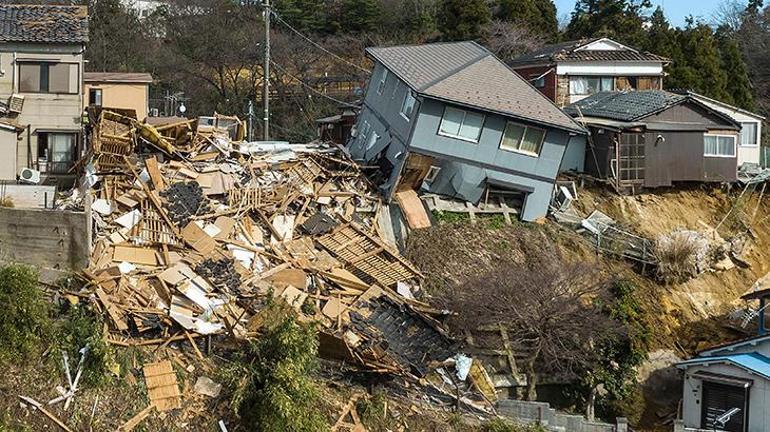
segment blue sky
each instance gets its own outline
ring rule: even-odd
[[[672,24],[680,26],[684,24],[684,20],[686,16],[691,15],[702,18],[706,21],[710,21],[715,11],[725,0],[652,0],[653,8],[659,5],[663,6],[665,12],[669,20]],[[561,18],[569,15],[573,11],[576,0],[554,0],[558,10],[558,16]],[[741,1],[743,4],[747,1]]]

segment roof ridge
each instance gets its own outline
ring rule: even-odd
[[[417,91],[422,93],[428,91],[432,87],[449,78],[457,74],[480,61],[492,55],[485,48],[484,51],[478,56],[470,60],[464,64],[431,81],[427,83],[417,90]]]

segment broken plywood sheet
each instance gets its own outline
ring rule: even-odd
[[[289,268],[287,269],[281,270],[267,278],[267,280],[271,281],[276,287],[281,288],[288,286],[292,286],[304,291],[307,287],[307,275],[303,270]]]
[[[225,216],[219,216],[213,224],[219,229],[219,233],[214,236],[215,239],[225,240],[225,239],[229,238],[236,224],[236,220],[232,218]]]
[[[170,361],[162,361],[155,363],[145,364],[143,368],[148,395],[151,405],[155,406],[158,411],[168,411],[181,408],[181,395],[179,389],[175,372]]]
[[[113,261],[120,262],[127,262],[137,264],[155,266],[158,264],[157,255],[154,249],[143,248],[123,245],[115,245],[113,253]]]
[[[276,244],[284,242],[291,241],[293,237],[295,219],[295,215],[276,215],[272,222],[273,230],[281,237],[271,236],[271,244]]]
[[[416,192],[411,189],[396,192],[395,197],[399,205],[410,228],[415,229],[427,228],[431,226],[431,222],[423,204]]]
[[[185,241],[195,250],[205,256],[211,254],[216,248],[216,241],[203,230],[195,221],[191,222],[183,229],[181,234]]]

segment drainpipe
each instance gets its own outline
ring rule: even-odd
[[[758,327],[759,327],[758,332],[759,335],[763,335],[766,333],[765,328],[765,315],[764,310],[766,302],[766,297],[761,297],[760,300],[759,314],[759,318]]]

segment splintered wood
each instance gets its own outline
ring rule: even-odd
[[[143,370],[150,402],[152,406],[156,407],[159,412],[168,411],[181,408],[181,395],[179,389],[175,372],[170,361],[162,361],[157,363],[144,364]]]
[[[321,238],[317,241],[333,255],[347,265],[354,274],[370,284],[376,282],[387,287],[392,287],[401,281],[408,281],[421,277],[419,271],[380,240],[354,224],[349,224],[336,229],[331,233]]]

